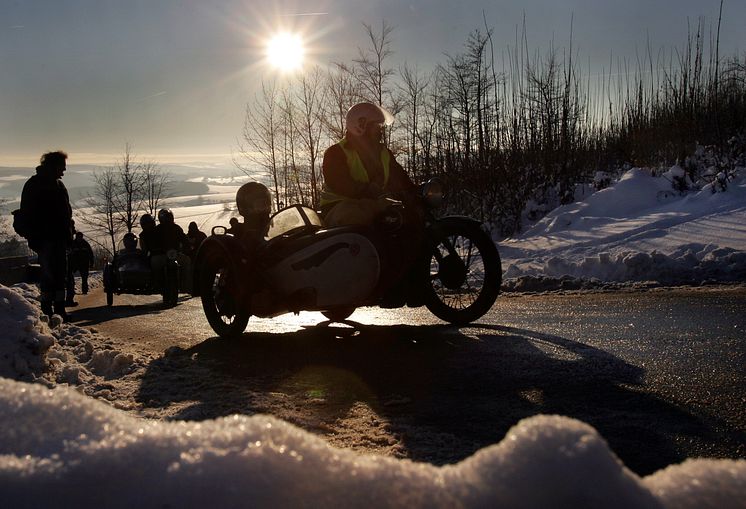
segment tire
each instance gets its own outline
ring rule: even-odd
[[[451,222],[441,224],[442,240],[432,247],[429,259],[429,276],[425,293],[425,304],[434,315],[447,322],[455,324],[467,324],[480,318],[492,307],[499,293],[502,279],[501,261],[496,246],[489,236],[479,226],[466,223]],[[446,243],[450,243],[453,249],[449,250]]]
[[[179,275],[178,266],[172,265],[173,261],[169,260],[166,264],[164,277],[163,300],[164,307],[173,307],[177,305],[179,288],[178,289],[179,281]]]
[[[355,310],[357,308],[351,307],[339,307],[331,310],[323,311],[322,314],[332,322],[341,322],[348,318]]]
[[[246,328],[250,315],[244,304],[234,295],[227,283],[238,275],[231,273],[230,263],[226,254],[218,250],[214,250],[205,256],[199,270],[200,297],[205,315],[212,329],[222,338],[233,338],[241,335]]]
[[[109,291],[107,291],[106,294],[106,303],[108,307],[112,307],[113,305],[113,292]]]

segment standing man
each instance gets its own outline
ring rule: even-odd
[[[72,240],[72,211],[67,190],[61,179],[66,169],[67,154],[62,151],[43,153],[35,174],[25,183],[22,193],[20,210],[28,220],[29,232],[27,239],[29,247],[37,253],[41,269],[40,282],[40,300],[42,312],[50,317],[54,312],[61,316],[65,322],[69,319],[65,311],[65,298],[67,267],[67,250]]]
[[[87,295],[89,288],[88,284],[89,268],[93,267],[94,257],[91,245],[85,240],[82,232],[79,231],[75,233],[75,238],[72,243],[68,262],[70,266],[70,273],[72,274],[79,270],[82,284],[82,293]],[[73,278],[72,285],[73,294],[74,296],[75,285]],[[68,295],[68,301],[73,301],[72,296]]]

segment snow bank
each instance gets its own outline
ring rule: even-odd
[[[111,507],[288,507],[292,506],[341,507],[639,507],[716,508],[739,507],[746,498],[746,461],[718,460],[689,461],[642,479],[623,467],[593,427],[561,416],[538,416],[523,420],[510,430],[501,443],[482,450],[459,464],[441,467],[354,453],[332,447],[322,440],[287,423],[268,416],[232,416],[200,423],[147,421],[126,414],[63,387],[53,390],[0,378],[0,488],[5,506],[17,508],[50,506],[88,508]]]
[[[0,376],[19,380],[36,381],[43,377],[46,366],[46,354],[54,344],[54,339],[51,335],[47,323],[41,320],[39,308],[32,304],[34,298],[38,298],[38,293],[34,292],[35,288],[24,284],[12,289],[0,285],[0,341]]]
[[[682,173],[679,167],[673,167],[661,177],[652,177],[648,171],[637,168],[629,171],[615,184],[591,195],[582,201],[560,207],[549,214],[519,237],[507,240],[500,244],[507,289],[544,288],[552,280],[573,278],[601,282],[655,281],[661,284],[697,284],[708,281],[729,282],[746,282],[746,178],[742,177],[731,182],[725,192],[714,192],[709,188],[686,194],[674,192],[671,180]]]
[[[89,330],[69,324],[61,324],[56,314],[50,323],[41,314],[38,301],[38,290],[34,285],[20,284],[10,288],[0,285],[0,352],[0,376],[13,379],[39,383],[49,386],[57,384],[85,385],[85,392],[90,395],[106,397],[104,380],[114,377],[121,377],[145,366],[147,359],[137,359],[114,348],[107,339],[99,336]]]

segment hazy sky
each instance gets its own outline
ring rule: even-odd
[[[525,13],[530,47],[547,49],[553,38],[559,48],[568,42],[573,17],[573,45],[584,62],[588,61],[600,72],[611,56],[635,58],[636,51],[644,51],[648,37],[654,48],[682,47],[687,37],[687,25],[705,16],[708,26],[716,26],[720,0],[525,0],[521,1],[435,0],[270,1],[266,0],[0,0],[0,165],[32,166],[42,152],[60,147],[70,152],[70,162],[110,162],[129,140],[137,154],[150,155],[163,162],[227,159],[241,131],[245,107],[260,80],[277,74],[263,62],[263,45],[269,35],[281,27],[302,33],[312,60],[318,63],[351,59],[366,42],[361,22],[379,26],[383,18],[396,29],[393,35],[396,62],[406,61],[428,71],[446,54],[459,53],[470,31],[484,27],[483,11],[499,52],[512,44]],[[721,55],[746,52],[746,1],[725,0],[721,39]]]

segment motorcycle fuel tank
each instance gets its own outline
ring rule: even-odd
[[[373,243],[364,236],[353,232],[341,232],[322,239],[293,252],[270,268],[266,273],[269,284],[280,294],[291,299],[294,295],[305,294],[316,302],[308,302],[307,306],[321,309],[362,304],[368,299],[377,285],[380,273],[380,263],[377,251]]]

